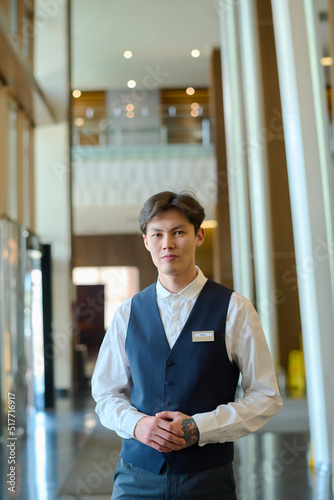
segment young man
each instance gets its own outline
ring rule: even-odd
[[[150,197],[144,205],[139,218],[145,244],[158,271],[158,281],[120,306],[103,341],[92,380],[92,394],[97,403],[96,410],[103,425],[114,430],[124,439],[119,462],[116,469],[112,499],[217,499],[231,500],[236,498],[232,467],[233,455],[233,441],[258,429],[280,410],[282,404],[268,347],[257,314],[250,302],[239,294],[206,278],[195,264],[195,251],[204,242],[204,231],[201,227],[205,214],[202,206],[191,196],[184,193],[163,192]],[[243,397],[234,401],[239,372],[242,376]]]

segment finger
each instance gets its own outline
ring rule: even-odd
[[[168,420],[162,419],[161,418],[158,422],[158,427],[163,430],[168,432],[169,435],[171,440],[171,436],[175,436],[174,440],[177,439],[180,444],[181,444],[181,440],[183,443],[184,437],[184,432],[180,424],[175,423]]]
[[[175,419],[176,415],[176,412],[172,411],[163,411],[155,414],[155,416],[159,418],[172,420]]]
[[[157,443],[153,442],[149,444],[151,445],[150,446],[155,449],[161,452],[165,453],[169,453],[173,451],[178,451],[183,448],[179,447],[175,448],[164,446]]]
[[[175,451],[179,450],[184,447],[186,446],[185,440],[182,439],[182,440],[171,434],[167,433],[167,439],[165,433],[161,434],[159,434],[152,436],[151,435],[151,440],[155,445],[159,446],[159,451],[163,451],[167,448],[169,452],[171,451]],[[161,449],[163,448],[164,450]]]
[[[183,446],[185,440],[184,439],[184,434],[182,430],[177,428],[173,429],[172,427],[171,429],[170,423],[162,420],[158,427],[157,434],[164,439],[169,442],[177,444],[181,446]]]

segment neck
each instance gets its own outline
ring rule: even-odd
[[[197,274],[196,268],[194,268],[192,273],[186,276],[171,275],[159,274],[159,280],[162,286],[167,290],[172,293],[178,293],[186,287],[196,278]]]

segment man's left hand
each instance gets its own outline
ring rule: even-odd
[[[170,422],[170,429],[172,433],[174,429],[183,431],[185,443],[184,448],[188,447],[194,444],[199,441],[199,431],[194,419],[190,416],[178,411],[164,411],[156,414],[155,416]]]

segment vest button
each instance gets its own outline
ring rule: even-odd
[[[166,401],[163,403],[165,407],[168,407],[170,404],[170,402],[168,401]]]
[[[165,383],[166,386],[171,386],[172,384],[172,382],[168,380],[166,380]]]
[[[172,361],[167,361],[167,366],[170,367],[174,365],[174,362]]]

